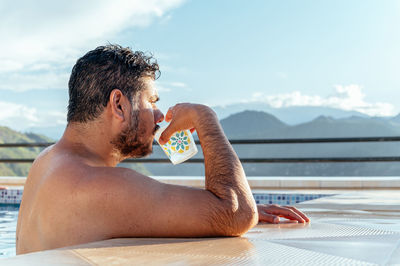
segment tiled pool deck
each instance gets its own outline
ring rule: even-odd
[[[23,187],[19,188],[11,188],[0,190],[0,204],[20,204],[22,198],[23,188]]]
[[[39,252],[1,259],[0,265],[58,265],[62,264],[85,265],[128,265],[145,264],[216,265],[220,264],[281,265],[400,265],[400,189],[379,188],[370,190],[338,189],[324,190],[312,188],[307,190],[289,189],[276,193],[282,195],[315,195],[336,194],[303,202],[295,205],[311,218],[311,224],[299,224],[284,222],[280,224],[260,224],[241,237],[233,238],[166,239],[144,238],[134,238],[114,239],[54,250]],[[269,201],[269,196],[265,200],[265,195],[274,191],[261,186],[259,190],[254,190],[255,197],[260,196],[259,200]]]

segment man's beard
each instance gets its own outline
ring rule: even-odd
[[[133,111],[131,115],[131,120],[128,126],[111,142],[114,146],[115,149],[119,151],[121,157],[126,158],[130,157],[133,158],[138,158],[143,157],[152,153],[152,148],[153,138],[145,139],[146,135],[146,127],[139,128],[139,123],[140,111]],[[154,130],[152,136],[154,136],[155,131],[160,127],[157,125]]]

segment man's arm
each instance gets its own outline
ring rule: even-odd
[[[171,123],[161,136],[162,143],[167,141],[172,134],[178,130],[195,128],[198,134],[201,144],[203,152],[205,164],[205,188],[220,200],[227,217],[224,217],[224,221],[219,221],[218,214],[215,215],[215,226],[218,227],[218,231],[231,235],[239,235],[244,233],[258,222],[257,208],[240,161],[225,135],[215,113],[209,108],[203,105],[183,104],[178,104],[169,110],[166,116],[166,121]],[[192,123],[184,118],[185,114],[192,115]]]
[[[171,134],[178,130],[196,128],[200,139],[205,158],[206,176],[206,189],[199,189],[162,183],[131,170],[122,168],[94,167],[87,171],[88,177],[80,183],[79,192],[73,194],[79,198],[79,206],[74,206],[81,210],[73,212],[83,216],[78,219],[82,223],[92,224],[87,234],[95,234],[100,231],[104,234],[104,238],[123,237],[191,237],[214,236],[237,236],[243,234],[258,222],[257,208],[240,162],[225,136],[213,111],[207,107],[199,105],[182,104],[174,107],[167,113],[167,121],[171,121],[170,126],[165,132]],[[164,141],[169,139],[169,135],[162,135]]]
[[[246,178],[241,164],[235,152],[225,136],[216,116],[214,112],[205,106],[196,105],[196,108],[200,108],[198,119],[195,123],[204,154],[206,174],[205,173],[206,183],[206,189],[210,191],[219,198],[225,200],[234,209],[239,207],[234,204],[240,204],[245,206],[249,206],[255,204]],[[310,222],[309,218],[303,213],[295,208],[290,206],[266,205],[259,204],[257,207],[259,221],[273,223],[279,223],[281,217],[300,222]],[[175,131],[189,128],[190,122],[183,120],[176,123],[171,122],[170,130],[164,131],[165,142]],[[178,117],[183,114],[178,114],[179,111],[186,110],[191,106],[187,104],[181,104],[176,106],[167,113],[166,120],[169,121],[173,119],[173,116]],[[225,229],[233,227],[231,226],[222,225]],[[233,222],[240,222],[240,220],[232,219]],[[247,220],[246,216],[242,216],[241,219]],[[241,214],[240,209],[238,214]],[[243,197],[236,197],[240,195]]]

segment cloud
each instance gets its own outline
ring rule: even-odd
[[[171,92],[172,89],[169,87],[165,87],[162,85],[157,85],[157,91],[160,92]]]
[[[68,85],[69,73],[57,73],[53,71],[48,71],[40,74],[27,72],[18,72],[6,74],[0,74],[0,78],[2,81],[0,84],[0,89],[8,89],[16,91],[24,91],[32,89],[53,89],[57,88],[66,89]]]
[[[2,110],[0,113],[0,121],[4,121],[22,118],[22,120],[26,123],[33,123],[38,122],[38,118],[36,116],[36,109],[34,108],[30,108],[23,105],[12,103],[4,102],[0,102],[0,110]]]
[[[270,95],[261,92],[257,92],[252,95],[251,102],[260,101],[265,102],[275,108],[281,108],[295,106],[311,106],[330,107],[350,111],[352,110],[372,116],[391,116],[395,115],[395,109],[393,105],[389,103],[376,102],[374,103],[369,103],[365,101],[365,95],[362,91],[362,86],[354,84],[345,86],[341,85],[336,85],[334,94],[326,97],[322,97],[317,95],[306,95],[298,91],[284,94]]]
[[[23,131],[29,128],[34,127],[47,127],[59,125],[63,127],[66,123],[66,113],[59,112],[55,112],[39,111],[35,108],[31,108],[21,104],[0,101],[0,125],[7,126],[16,130]]]
[[[0,77],[2,81],[9,73],[33,74],[40,78],[32,81],[32,87],[36,88],[47,87],[59,87],[58,81],[53,80],[54,74],[45,73],[61,70],[65,73],[69,72],[76,59],[85,52],[97,46],[113,40],[119,33],[128,28],[135,27],[146,27],[156,19],[163,19],[164,15],[168,17],[168,11],[181,5],[184,0],[130,0],[98,1],[94,0],[82,1],[75,0],[67,1],[54,1],[50,0],[34,1],[17,1],[5,0],[0,3],[0,35],[3,39],[0,43]],[[17,89],[26,88],[22,85],[18,85],[19,80],[16,75],[15,78],[9,78],[9,82],[16,84]],[[10,86],[1,86],[3,89]]]
[[[182,88],[183,88],[187,87],[185,83],[181,82],[171,82],[171,86]]]

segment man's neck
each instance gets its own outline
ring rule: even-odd
[[[115,167],[121,160],[119,153],[114,148],[110,141],[113,139],[112,133],[108,126],[95,121],[94,122],[82,123],[69,123],[62,137],[59,142],[59,144],[64,146],[80,156],[88,160],[89,163],[98,166],[108,166]]]

